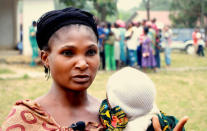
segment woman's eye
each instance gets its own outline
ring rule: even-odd
[[[72,56],[73,54],[73,52],[71,51],[63,51],[62,54],[66,56]]]
[[[91,49],[87,51],[86,55],[91,56],[92,56],[96,55],[97,51],[93,49]]]

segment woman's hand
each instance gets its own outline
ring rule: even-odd
[[[173,130],[174,131],[182,131],[182,129],[187,121],[188,121],[189,118],[186,116],[181,119]],[[153,116],[152,120],[153,126],[155,131],[162,131],[159,121],[159,120],[157,116]]]

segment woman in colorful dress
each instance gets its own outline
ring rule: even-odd
[[[155,72],[156,68],[154,67],[156,67],[156,63],[155,58],[153,54],[152,44],[150,38],[149,39],[148,34],[149,30],[148,27],[145,27],[144,30],[144,34],[142,44],[142,67],[145,72],[146,68],[153,68]]]

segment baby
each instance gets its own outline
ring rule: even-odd
[[[100,115],[100,119],[102,123],[108,131],[123,131],[121,130],[128,131],[154,131],[152,123],[152,117],[156,115],[158,116],[160,125],[161,125],[161,129],[166,131],[170,131],[175,128],[178,121],[174,116],[167,116],[157,108],[155,101],[156,91],[155,86],[151,79],[145,74],[136,69],[130,67],[126,67],[116,72],[109,78],[106,89],[107,99],[103,101],[100,110],[99,109]],[[185,131],[184,127],[181,131]]]
[[[125,129],[125,131],[134,131],[135,129],[138,131],[146,131],[151,124],[151,120],[154,114],[155,115],[160,114],[160,112],[155,103],[156,90],[154,84],[150,78],[148,76],[141,72],[136,69],[130,67],[126,67],[114,73],[110,78],[109,78],[106,89],[108,100],[109,105],[113,108],[117,106],[118,105],[125,112],[128,119],[128,123]]]

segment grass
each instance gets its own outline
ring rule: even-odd
[[[0,69],[0,74],[10,74],[15,73],[15,72],[8,69],[2,68],[4,69]]]
[[[190,117],[190,119],[185,127],[187,131],[202,131],[207,128],[207,103],[207,80],[206,82],[207,74],[207,70],[197,70],[175,71],[169,71],[165,70],[157,73],[147,73],[156,85],[157,93],[156,101],[159,108],[166,113],[170,115],[173,115],[180,119],[182,117],[186,115]],[[0,79],[0,126],[9,112],[12,106],[17,100],[22,99],[33,99],[44,94],[49,90],[49,86],[52,82],[51,78],[47,81],[40,77],[36,78],[31,77],[27,74],[22,75],[17,78]],[[188,67],[192,68],[207,67],[207,57],[202,58],[181,53],[172,53],[172,68],[179,68]],[[97,76],[94,82],[89,89],[88,92],[94,96],[100,99],[105,99],[105,88],[108,77],[114,72],[108,72],[100,71]],[[15,67],[15,69],[22,68],[29,70],[41,72],[42,67],[32,68],[26,65],[21,66],[17,65],[9,65],[8,69],[4,66],[3,70],[11,70],[12,67]],[[161,54],[162,58],[162,67],[165,68],[163,54]],[[207,50],[205,53],[207,54]],[[0,68],[1,70],[1,63]]]

